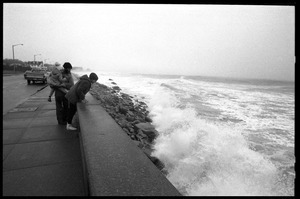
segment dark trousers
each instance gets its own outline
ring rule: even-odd
[[[67,114],[67,122],[68,124],[72,124],[72,120],[74,116],[77,111],[77,107],[75,103],[75,105],[71,103],[67,103],[69,104],[69,106]]]
[[[68,100],[63,96],[65,95],[55,95],[56,107],[56,112],[57,120],[59,124],[63,124],[66,123],[67,119],[68,104]]]

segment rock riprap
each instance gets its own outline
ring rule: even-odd
[[[160,170],[165,174],[164,165],[158,158],[151,155],[152,151],[153,151],[152,146],[154,140],[158,135],[158,133],[154,126],[151,124],[152,120],[148,115],[149,113],[147,104],[125,93],[121,92],[122,89],[111,79],[109,79],[112,85],[111,87],[101,84],[97,82],[93,84],[89,92],[99,101],[101,105],[123,130],[134,142]]]

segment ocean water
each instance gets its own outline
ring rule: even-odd
[[[110,79],[117,83],[123,91],[148,104],[149,109],[153,124],[160,133],[154,142],[154,155],[164,162],[168,173],[167,178],[183,195],[190,196],[293,196],[295,190],[294,186],[295,174],[295,144],[294,140],[295,134],[295,88],[294,83],[265,80],[248,80],[210,77],[153,75],[140,75],[96,72],[99,77],[98,82],[112,87]]]

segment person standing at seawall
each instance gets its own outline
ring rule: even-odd
[[[61,87],[68,89],[66,90],[69,90],[74,85],[74,81],[71,72],[72,66],[69,62],[65,62],[63,65],[64,71],[63,69],[62,75],[66,80],[65,82],[58,86],[53,87],[56,88],[55,91],[56,112],[56,116],[57,118],[58,124],[62,125],[66,125],[67,124],[66,119],[67,121],[68,102],[66,98],[65,99],[66,92],[64,92],[60,89],[57,89]]]
[[[87,74],[80,77],[78,82],[73,86],[72,87],[69,92],[65,95],[65,97],[68,101],[68,105],[67,120],[67,124],[66,129],[69,130],[77,130],[76,128],[71,125],[73,117],[77,111],[77,105],[76,107],[77,102],[82,102],[86,103],[85,96],[90,89],[92,84],[94,83],[98,80],[98,76],[94,73],[91,73],[88,78]]]
[[[67,80],[64,78],[62,78],[62,73],[60,69],[59,70],[60,65],[57,61],[55,64],[55,67],[50,74],[51,75],[47,78],[47,82],[51,90],[49,94],[49,96],[48,101],[51,102],[51,98],[55,91],[55,89],[51,87],[56,86],[57,86],[63,83],[63,82]],[[67,91],[62,87],[61,87],[57,89],[59,89],[66,93]]]

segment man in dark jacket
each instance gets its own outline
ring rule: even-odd
[[[58,123],[58,124],[62,125],[66,125],[68,106],[68,102],[66,98],[65,97],[66,93],[62,91],[64,90],[58,88],[61,87],[68,89],[66,90],[70,90],[70,89],[74,84],[73,78],[71,73],[72,65],[68,62],[67,62],[63,64],[64,71],[63,69],[62,74],[63,78],[66,78],[66,82],[60,85],[55,87],[55,93],[56,111],[56,115]]]
[[[90,73],[89,77],[86,75],[81,76],[79,79],[79,80],[70,90],[65,96],[65,97],[68,101],[69,109],[68,107],[67,121],[67,125],[66,129],[69,130],[77,130],[76,128],[71,125],[73,117],[75,114],[77,110],[77,105],[76,107],[77,102],[81,102],[81,101],[85,100],[85,96],[90,89],[92,84],[96,82],[98,80],[98,76],[94,73]]]

